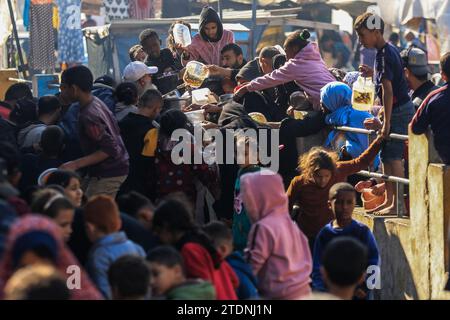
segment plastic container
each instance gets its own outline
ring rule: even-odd
[[[173,30],[173,34],[175,43],[180,44],[184,47],[186,47],[191,44],[191,35],[188,27],[182,24],[175,24]]]
[[[45,186],[48,179],[51,175],[53,173],[57,171],[59,169],[57,168],[50,168],[41,173],[39,177],[38,178],[37,182],[38,186]]]
[[[262,113],[257,112],[254,112],[247,114],[255,121],[262,124],[266,124],[267,123],[267,119],[266,118]]]
[[[185,113],[189,120],[195,125],[199,124],[203,121],[205,120],[204,114],[204,110],[197,110],[188,112]]]
[[[352,105],[355,110],[364,111],[370,111],[373,106],[375,97],[375,86],[371,78],[364,78],[361,75],[353,85]]]
[[[299,120],[303,120],[307,114],[307,112],[298,110],[294,110],[294,119]]]
[[[184,83],[188,86],[192,87],[193,88],[197,88],[201,86],[204,80],[208,77],[209,73],[205,65],[199,62],[195,61],[191,61],[186,65],[186,69],[183,78]]]
[[[202,105],[207,104],[209,101],[209,97],[211,93],[210,89],[208,88],[204,88],[200,89],[194,90],[192,92],[192,102],[193,104]]]

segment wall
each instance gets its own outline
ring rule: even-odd
[[[381,290],[377,291],[375,296],[379,299],[393,299],[397,300],[410,299],[450,299],[450,294],[443,291],[448,275],[448,225],[450,213],[450,168],[434,162],[440,162],[433,147],[429,136],[424,135],[418,136],[410,134],[409,146],[410,198],[411,213],[409,218],[382,218],[358,212],[354,215],[356,219],[368,225],[373,232],[378,243],[381,257]]]

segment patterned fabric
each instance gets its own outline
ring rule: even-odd
[[[54,68],[56,63],[55,50],[55,37],[52,20],[53,16],[53,7],[52,3],[48,4],[35,4],[32,0],[30,8],[30,57],[29,55],[30,64],[33,69],[40,70],[50,69]]]
[[[139,19],[154,18],[155,16],[155,11],[153,5],[153,1],[145,0],[129,0],[129,14],[130,18]]]
[[[58,37],[58,58],[59,62],[74,63],[82,62],[84,58],[83,36],[81,29],[81,0],[58,0],[58,4],[60,21]]]
[[[117,19],[125,19],[129,18],[129,0],[104,0],[104,4],[106,11],[106,13],[110,21]]]

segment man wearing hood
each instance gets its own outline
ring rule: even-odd
[[[185,64],[189,61],[195,60],[210,65],[214,65],[221,66],[221,51],[224,46],[230,43],[234,43],[234,35],[232,31],[226,30],[223,29],[223,25],[216,11],[210,7],[204,7],[200,15],[199,28],[199,33],[194,36],[190,45],[185,48],[182,56],[183,64]]]

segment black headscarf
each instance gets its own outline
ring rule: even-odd
[[[204,41],[215,42],[220,41],[223,35],[223,25],[218,14],[217,13],[213,8],[206,6],[202,9],[200,16],[200,20],[199,27],[200,34]],[[205,25],[212,22],[217,23],[217,35],[216,39],[210,39],[206,34],[204,31]]]

